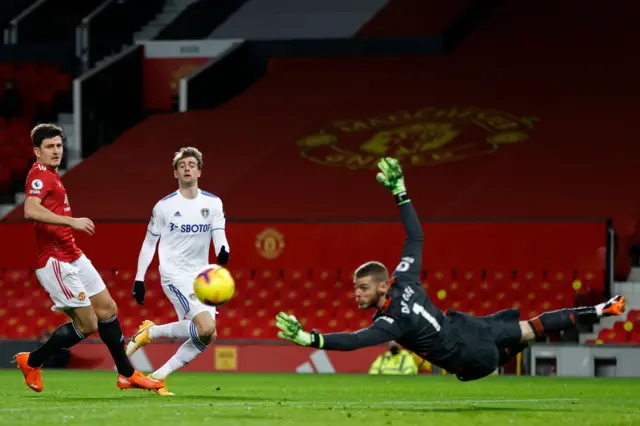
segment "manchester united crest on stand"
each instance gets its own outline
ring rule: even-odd
[[[275,259],[281,254],[285,246],[284,239],[284,235],[273,228],[267,228],[257,235],[255,244],[256,248],[260,255],[267,259]]]
[[[317,133],[299,140],[297,144],[301,147],[301,157],[320,164],[345,167],[349,169],[375,169],[378,160],[388,155],[399,159],[403,166],[428,166],[465,159],[494,152],[502,145],[520,142],[527,140],[537,118],[533,117],[522,117],[493,109],[483,109],[474,107],[462,108],[453,107],[447,108],[426,107],[415,111],[402,111],[372,118],[334,121]]]

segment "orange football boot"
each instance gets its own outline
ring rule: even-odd
[[[18,368],[20,368],[24,376],[24,380],[28,387],[37,392],[43,392],[43,387],[41,375],[41,367],[36,368],[28,366],[29,352],[22,352],[15,355],[12,361],[17,364]]]
[[[162,380],[154,379],[162,382],[164,386],[162,388],[156,389],[153,391],[157,394],[161,396],[174,396],[175,394],[169,391],[166,385],[166,381]],[[151,374],[146,377],[152,378]]]
[[[117,386],[122,390],[127,389],[135,389],[154,390],[159,389],[165,386],[164,382],[153,379],[149,377],[145,377],[143,374],[136,370],[132,376],[128,378],[120,374],[118,376]]]

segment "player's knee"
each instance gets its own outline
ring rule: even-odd
[[[90,318],[78,319],[74,320],[75,325],[77,330],[85,337],[87,337],[94,333],[98,330],[98,318],[94,315]]]
[[[203,317],[205,318],[198,318],[194,321],[198,334],[201,339],[205,338],[210,339],[214,338],[216,333],[216,325],[214,320],[210,318]]]
[[[207,345],[208,345],[215,341],[215,340],[217,336],[217,332],[215,326],[215,322],[214,325],[212,333],[209,334],[203,337],[204,336],[200,336],[201,342]]]
[[[213,338],[216,332],[215,325],[215,323],[206,323],[208,324],[203,324],[198,327],[197,325],[198,335],[202,338]]]
[[[91,306],[87,306],[89,307],[84,307],[75,309],[68,312],[72,319],[76,329],[85,337],[89,337],[91,334],[95,333],[98,329],[98,319],[94,310]]]
[[[116,303],[111,299],[106,301],[100,305],[95,307],[95,309],[98,320],[105,321],[112,318],[117,315],[118,309]]]

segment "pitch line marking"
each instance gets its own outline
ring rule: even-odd
[[[165,399],[157,399],[161,407],[200,407],[209,406],[216,407],[251,406],[319,405],[354,406],[399,406],[414,405],[420,407],[437,406],[441,405],[488,404],[541,403],[551,403],[575,401],[582,401],[582,399],[576,398],[517,399],[444,400],[394,401],[363,402],[307,401],[213,401],[204,403],[200,402],[191,403],[187,401],[179,403],[162,403]],[[146,403],[154,399],[144,399],[138,398],[132,399],[130,403],[115,404],[111,403],[107,404],[69,405],[63,405],[64,398],[54,400],[47,400],[55,403],[57,405],[36,405],[29,407],[0,408],[0,413],[52,410],[69,409],[80,409],[84,410],[108,408],[110,410],[119,408],[140,407],[140,404],[151,405]]]

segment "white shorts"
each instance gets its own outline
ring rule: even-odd
[[[180,320],[184,319],[193,320],[194,317],[202,312],[209,312],[215,321],[216,315],[216,307],[206,305],[199,301],[194,293],[193,282],[191,281],[172,284],[162,283],[162,287],[166,295],[174,306],[177,315]]]
[[[55,304],[51,309],[55,311],[60,310],[90,306],[91,305],[90,298],[104,290],[106,287],[101,277],[89,259],[83,254],[76,261],[69,263],[50,257],[45,266],[35,271],[37,277],[42,286],[49,294],[52,300]]]

